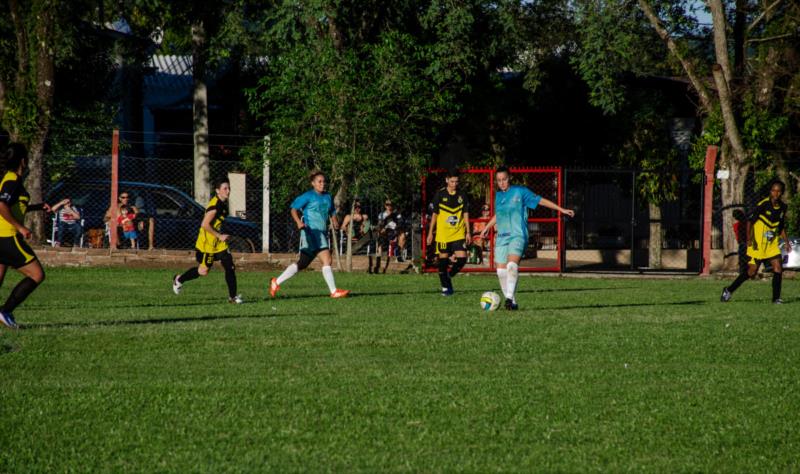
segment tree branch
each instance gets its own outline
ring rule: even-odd
[[[649,21],[656,31],[659,36],[666,44],[670,52],[678,59],[687,75],[692,85],[697,92],[702,105],[708,113],[713,110],[713,102],[702,80],[698,76],[693,65],[688,59],[684,57],[674,40],[662,25],[660,20],[656,15],[647,0],[638,0],[639,4]]]
[[[725,133],[730,143],[733,150],[734,162],[740,165],[745,161],[746,155],[742,141],[735,118],[732,102],[732,98],[728,84],[724,77],[723,69],[719,64],[715,64],[713,68],[713,73],[719,96],[721,109],[725,128]]]
[[[777,6],[783,1],[781,0],[776,0],[757,16],[753,21],[747,28],[748,33],[756,26]]]
[[[786,34],[780,35],[764,38],[755,38],[749,39],[748,38],[747,43],[759,43],[772,41],[781,39],[788,38],[795,36],[795,34],[793,33],[788,33]]]
[[[17,44],[17,66],[15,88],[18,95],[24,93],[27,85],[26,80],[29,68],[29,59],[27,34],[20,10],[19,4],[17,0],[9,0],[9,7],[14,28]]]
[[[727,26],[725,11],[723,6],[721,0],[708,0],[708,5],[711,11],[713,27],[713,37],[717,64],[721,67],[725,80],[730,88],[732,76],[726,30]]]

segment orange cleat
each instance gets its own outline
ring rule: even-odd
[[[336,289],[335,291],[330,294],[331,298],[344,298],[348,296],[350,292],[349,291],[349,290]]]
[[[280,287],[277,282],[277,278],[272,278],[270,282],[270,286],[269,290],[270,296],[274,298],[279,290],[281,288]]]

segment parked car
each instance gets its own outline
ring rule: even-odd
[[[143,215],[155,218],[154,246],[158,248],[189,249],[194,248],[199,226],[204,214],[204,207],[187,194],[174,187],[158,184],[128,181],[119,181],[119,192],[127,192],[130,196],[130,203],[138,208]],[[83,181],[62,181],[53,186],[44,202],[55,203],[66,197],[71,197],[74,204],[83,211],[84,231],[91,229],[101,229],[105,228],[104,215],[110,204],[110,180],[87,180]],[[223,231],[232,236],[228,243],[232,251],[241,252],[255,252],[261,250],[261,230],[258,224],[228,215],[223,225]],[[143,242],[147,239],[147,235],[141,235]]]

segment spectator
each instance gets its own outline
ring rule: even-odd
[[[403,262],[402,251],[405,246],[405,238],[404,221],[401,214],[395,211],[393,204],[389,199],[384,204],[385,210],[378,215],[378,243],[375,266],[373,270],[376,274],[380,272],[380,262],[383,250],[387,250],[387,256],[386,263],[382,271],[384,274],[388,268],[391,246],[395,245],[395,254],[399,262]]]
[[[118,225],[122,228],[124,237],[130,239],[131,247],[135,249],[138,236],[135,223],[136,214],[132,209],[124,205],[119,207],[119,215],[117,218]]]
[[[353,205],[353,210],[352,214],[347,214],[344,218],[341,226],[345,233],[348,231],[348,227],[351,222],[353,223],[353,239],[359,239],[365,235],[369,230],[370,224],[368,215],[362,212],[361,206],[359,201],[355,201]]]
[[[747,255],[748,233],[748,224],[745,212],[741,209],[735,209],[732,214],[735,221],[733,224],[734,235],[735,235],[738,246],[739,267],[740,273],[747,270],[749,257]]]
[[[487,241],[489,240],[481,237],[481,233],[486,227],[491,215],[489,204],[483,204],[481,207],[480,221],[474,222],[472,225],[472,243],[470,255],[472,259],[472,251],[475,251],[474,259],[475,260],[469,263],[475,263],[482,264],[483,260],[483,254],[488,248]]]
[[[145,230],[148,237],[148,250],[154,250],[154,237],[155,221],[154,217],[149,215],[144,210],[146,206],[143,196],[140,195],[136,198],[134,208],[137,209],[137,228],[144,236]]]
[[[81,222],[82,215],[79,209],[74,206],[71,198],[67,197],[56,204],[50,210],[56,214],[57,232],[56,241],[53,246],[58,246],[67,241],[68,234],[73,245],[80,243],[80,238],[83,233]]]
[[[130,193],[126,192],[122,192],[118,197],[118,201],[117,206],[109,207],[105,213],[104,220],[108,231],[109,243],[111,239],[111,232],[119,232],[120,229],[118,217],[121,214],[120,207],[125,206],[129,212],[134,214],[134,221],[139,211],[137,207],[129,205]],[[121,240],[118,236],[117,243],[117,248],[119,248]]]

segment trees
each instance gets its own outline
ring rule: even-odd
[[[579,62],[584,77],[597,88],[597,103],[613,110],[620,91],[618,78],[624,73],[647,74],[670,72],[685,77],[698,99],[698,114],[704,118],[706,130],[722,129],[722,134],[707,133],[704,138],[721,139],[722,151],[720,166],[729,170],[731,177],[721,182],[724,230],[732,228],[734,208],[744,205],[745,180],[753,166],[779,168],[777,148],[793,141],[789,122],[797,123],[797,86],[792,87],[798,71],[797,48],[799,37],[796,26],[800,16],[800,5],[785,1],[763,2],[708,0],[706,4],[714,22],[710,31],[701,28],[691,13],[692,1],[637,0],[638,9],[629,8],[625,2],[578,2],[581,11],[590,13],[578,19],[587,31],[598,31],[599,20],[613,19],[605,37],[584,36]],[[726,252],[735,253],[736,243],[732,232],[723,232]],[[652,49],[651,38],[658,38],[665,47],[658,50]],[[605,9],[604,14],[592,16],[599,9]],[[725,265],[733,267],[737,263],[732,259]],[[667,52],[669,56],[661,57],[658,51]],[[648,31],[644,36],[641,31],[644,25]]]

